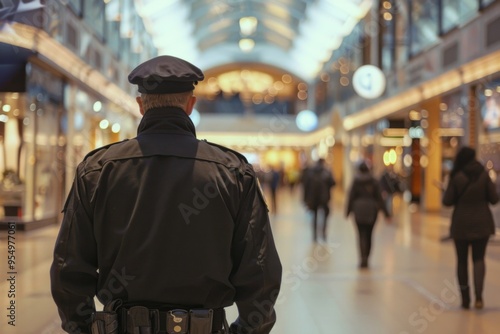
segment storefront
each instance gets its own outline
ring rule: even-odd
[[[64,185],[64,172],[66,141],[66,136],[64,122],[68,121],[63,106],[63,95],[64,81],[61,77],[31,62],[26,62],[21,70],[17,72],[16,80],[23,81],[24,85],[17,86],[11,82],[5,83],[4,90],[11,90],[0,94],[1,107],[0,124],[2,139],[0,166],[2,174],[0,198],[0,207],[5,221],[16,221],[21,225],[30,223],[32,226],[54,222],[60,210]]]
[[[30,58],[29,61],[9,69],[14,74],[1,84],[0,101],[0,222],[17,222],[17,229],[27,230],[58,222],[64,200],[73,180],[76,167],[88,152],[98,147],[127,138],[134,138],[138,120],[130,113],[104,99],[87,87],[68,79],[35,58]]]
[[[500,177],[497,176],[500,174],[500,74],[487,78],[477,85],[474,90],[477,101],[477,117],[478,143],[477,147],[479,160],[483,163],[488,171],[491,178],[495,183],[497,187],[497,192],[500,193]],[[500,205],[495,205],[493,209],[496,226],[500,229]]]

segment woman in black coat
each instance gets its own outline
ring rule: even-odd
[[[359,172],[354,179],[349,194],[346,211],[346,218],[353,212],[359,239],[360,268],[368,268],[368,261],[372,244],[372,234],[378,215],[378,213],[381,209],[388,220],[390,215],[382,195],[382,190],[378,181],[372,175],[367,164],[363,162],[358,167]]]
[[[476,151],[469,147],[462,147],[456,156],[448,185],[444,193],[443,202],[444,206],[454,206],[450,229],[450,236],[454,241],[457,257],[457,274],[462,300],[462,307],[468,310],[470,302],[470,292],[468,280],[468,249],[472,248],[474,287],[476,300],[474,305],[478,309],[483,308],[483,290],[485,274],[485,254],[489,237],[495,233],[494,221],[489,205],[497,203],[499,199],[495,186],[481,163],[475,159]]]

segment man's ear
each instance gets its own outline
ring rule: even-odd
[[[185,112],[186,112],[188,116],[191,115],[192,112],[197,99],[196,100],[196,96],[192,95],[194,96],[191,96],[187,103]]]
[[[145,112],[143,107],[142,98],[139,96],[136,97],[136,102],[138,103],[141,115],[144,115]]]

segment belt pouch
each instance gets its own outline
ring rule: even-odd
[[[115,312],[98,311],[93,313],[92,317],[91,332],[93,334],[118,334],[118,324],[117,313]]]
[[[167,320],[167,334],[187,334],[189,329],[188,318],[188,311],[181,309],[175,309],[168,312],[166,322]]]
[[[134,306],[126,311],[127,316],[126,327],[126,334],[154,334],[151,321],[150,317],[150,313],[148,308],[141,306]]]
[[[191,309],[190,312],[190,334],[210,334],[212,331],[213,309]]]

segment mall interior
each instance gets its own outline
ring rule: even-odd
[[[454,247],[447,237],[452,208],[442,206],[441,198],[458,149],[471,145],[500,192],[500,0],[166,0],[22,0],[0,2],[0,258],[0,311],[0,333],[63,333],[50,290],[49,268],[65,201],[79,164],[88,152],[107,144],[135,137],[141,117],[135,98],[138,90],[126,80],[131,70],[146,59],[165,54],[187,59],[204,71],[205,79],[196,86],[197,103],[191,116],[198,137],[240,151],[256,169],[265,194],[270,196],[268,180],[273,169],[281,175],[276,204],[270,207],[270,219],[283,266],[282,292],[276,307],[278,318],[272,334],[318,333],[498,333],[500,309],[500,248],[496,234],[488,244],[485,309],[462,311],[456,290]],[[345,197],[361,160],[367,162],[376,178],[391,169],[400,179],[401,190],[393,199],[394,217],[386,224],[381,217],[375,228],[373,258],[369,270],[358,269],[356,236],[351,219],[345,217]],[[317,244],[311,240],[310,215],[302,203],[300,178],[302,170],[321,158],[325,159],[336,180],[329,219],[328,242]],[[12,286],[6,260],[10,251],[16,254],[15,302],[17,306],[15,326],[8,322]],[[491,206],[497,230],[500,234],[500,205]],[[228,319],[238,316],[236,308],[227,309]],[[15,247],[6,242],[15,233]]]

